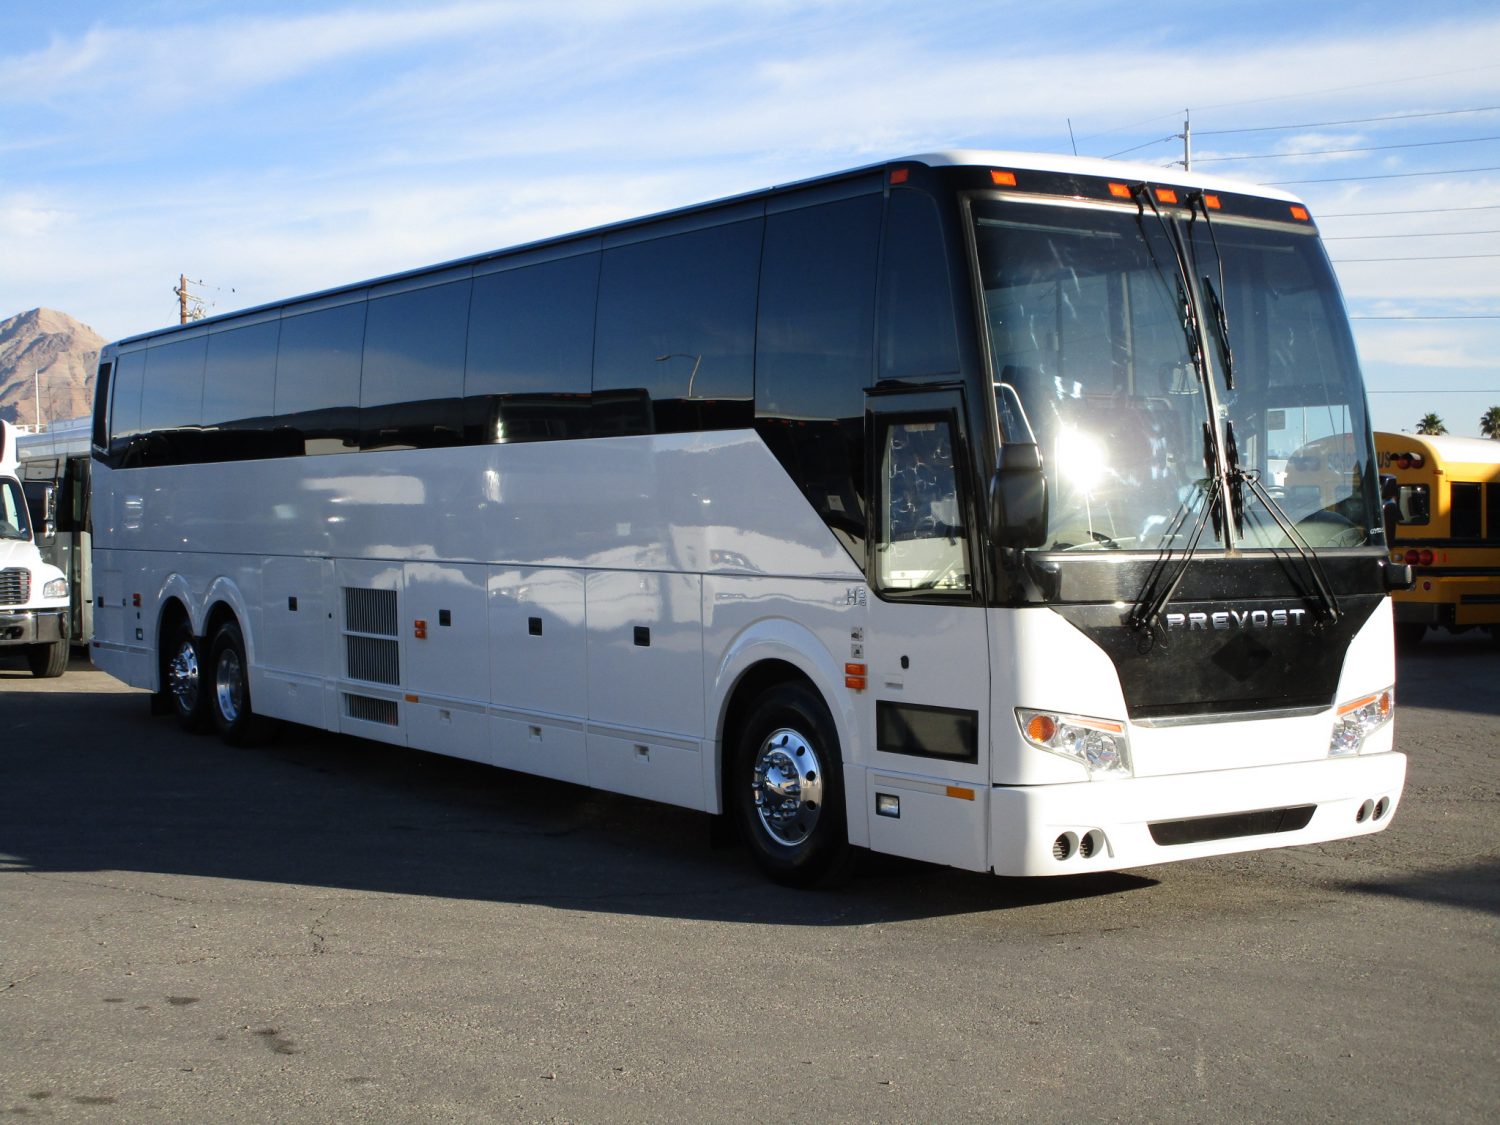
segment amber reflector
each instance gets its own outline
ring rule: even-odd
[[[1205,194],[1203,198],[1207,208],[1213,210],[1217,210],[1221,209],[1221,201],[1218,196],[1210,194]]]
[[[1132,198],[1133,194],[1129,186],[1123,183],[1110,182],[1109,187],[1109,191],[1112,197],[1127,199]]]
[[[1056,734],[1056,722],[1052,717],[1045,715],[1034,715],[1027,724],[1026,731],[1028,738],[1039,743],[1046,743]]]
[[[1158,202],[1165,204],[1175,204],[1179,201],[1175,190],[1168,188],[1157,188],[1155,194]]]
[[[1290,207],[1290,212],[1293,218],[1302,221],[1307,221],[1310,217],[1309,213],[1305,207],[1295,205]]]
[[[1015,173],[1009,171],[991,170],[992,182],[998,186],[1016,186],[1017,181]]]

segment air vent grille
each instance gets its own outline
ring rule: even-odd
[[[391,726],[399,725],[398,704],[393,701],[346,693],[343,695],[346,716],[356,720]]]
[[[6,568],[0,571],[0,605],[23,605],[30,599],[30,571],[25,568]]]
[[[351,679],[395,686],[400,685],[400,659],[397,626],[398,605],[396,590],[344,587],[345,618],[346,672]]]

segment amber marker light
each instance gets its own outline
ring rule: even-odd
[[[970,801],[974,801],[976,797],[975,791],[970,788],[950,785],[946,787],[946,795],[951,798]]]
[[[1056,722],[1051,716],[1039,714],[1033,716],[1028,723],[1026,729],[1027,736],[1036,742],[1045,743],[1050,741],[1056,733]]]
[[[1155,195],[1158,202],[1162,204],[1177,204],[1179,200],[1177,193],[1174,189],[1159,187],[1155,189]]]
[[[991,173],[992,182],[997,186],[1017,186],[1017,179],[1015,173],[1010,171],[992,170]]]
[[[1206,207],[1211,210],[1220,210],[1222,206],[1220,198],[1216,195],[1208,194],[1204,194],[1203,199]]]
[[[1111,182],[1108,186],[1109,193],[1112,197],[1124,199],[1129,199],[1133,198],[1133,193],[1131,189],[1128,185],[1123,183]]]
[[[845,663],[845,687],[855,690],[865,690],[867,686],[867,666],[862,663]]]
[[[1310,215],[1307,209],[1299,205],[1291,205],[1290,212],[1293,218],[1300,221],[1309,221]]]
[[[905,168],[899,168],[893,170],[890,175],[889,182],[894,185],[904,184],[909,180],[909,169]]]

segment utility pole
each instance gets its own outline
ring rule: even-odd
[[[179,278],[179,285],[172,291],[179,297],[179,323],[184,325],[193,320],[201,319],[204,315],[205,299],[191,293],[188,288],[189,284],[203,285],[202,279],[190,283],[183,273]]]
[[[1190,109],[1185,109],[1184,129],[1181,137],[1184,143],[1184,157],[1182,163],[1184,170],[1191,171],[1191,138]]]
[[[35,430],[38,434],[42,432],[42,425],[39,372],[39,368],[34,368],[35,410],[34,423],[35,421]]]

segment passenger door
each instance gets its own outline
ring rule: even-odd
[[[962,392],[956,390],[872,395],[868,401],[873,477],[870,490],[869,573],[873,596],[864,651],[874,743],[869,765],[867,801],[872,844],[883,850],[961,866],[982,866],[985,850],[983,790],[988,777],[989,653],[986,612],[976,587],[979,564],[974,530],[980,525]],[[876,792],[900,797],[900,818],[876,809]],[[964,783],[952,785],[923,781],[924,777]]]

